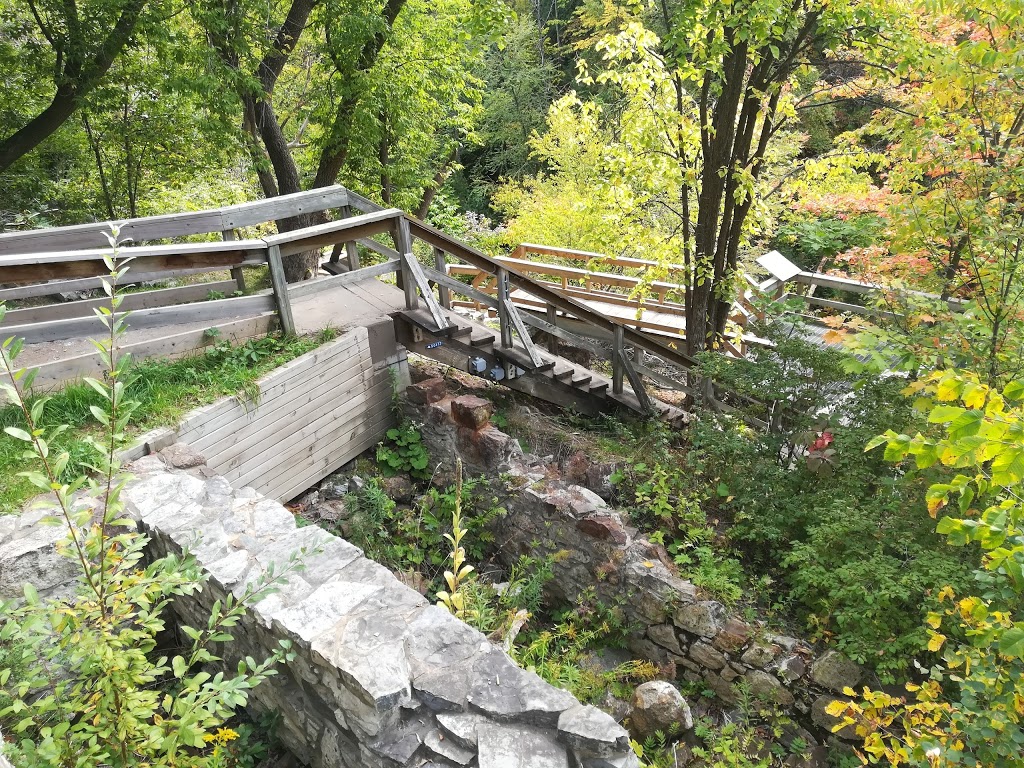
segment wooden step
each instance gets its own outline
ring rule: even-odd
[[[581,373],[572,378],[570,382],[571,385],[577,387],[582,387],[592,382],[593,376],[587,373]]]
[[[482,334],[477,335],[471,335],[470,340],[470,345],[474,347],[482,347],[493,346],[497,338],[492,334]]]
[[[596,395],[603,395],[607,392],[609,385],[607,382],[598,382],[600,383],[591,384],[589,388],[589,392]]]
[[[576,373],[575,368],[571,367],[568,367],[562,370],[557,370],[553,372],[553,378],[562,381],[570,380]]]
[[[471,336],[475,329],[471,326],[457,326],[452,330],[451,334],[452,338],[459,338],[467,336]]]

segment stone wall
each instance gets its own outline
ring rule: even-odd
[[[494,523],[499,557],[508,567],[524,554],[542,556],[563,553],[554,566],[556,576],[549,587],[557,598],[573,603],[589,593],[608,606],[620,606],[627,621],[637,629],[631,634],[631,651],[657,664],[681,680],[702,681],[726,706],[737,702],[736,684],[743,682],[756,697],[776,703],[802,726],[798,735],[813,744],[830,739],[833,720],[824,710],[848,686],[856,686],[863,670],[834,650],[819,651],[798,638],[769,631],[761,622],[750,623],[734,615],[687,580],[680,578],[667,552],[630,527],[627,516],[608,506],[610,468],[596,467],[585,459],[560,468],[547,460],[523,454],[516,442],[486,421],[491,405],[475,395],[449,396],[441,379],[429,379],[408,388],[411,414],[423,424],[423,437],[435,456],[460,455],[474,470],[501,474],[507,488],[503,504],[509,513]],[[469,404],[475,416],[466,417]]]
[[[204,621],[211,604],[231,591],[238,595],[272,563],[282,565],[296,551],[306,548],[305,569],[276,593],[254,604],[234,633],[236,640],[221,650],[230,669],[243,657],[265,658],[281,639],[291,640],[297,656],[252,693],[255,709],[280,713],[279,739],[296,757],[315,768],[476,766],[480,768],[617,768],[636,765],[625,731],[609,716],[517,667],[508,656],[476,631],[399,582],[388,570],[364,557],[358,548],[314,526],[298,528],[290,511],[248,488],[232,489],[224,478],[212,475],[180,446],[137,460],[129,469],[136,476],[123,491],[128,507],[150,537],[153,554],[191,550],[211,579],[195,600],[178,599],[174,608],[189,624]],[[21,594],[19,579],[33,580],[52,594],[67,586],[44,578],[61,559],[54,551],[58,528],[39,529],[36,512],[21,518],[0,519],[0,572],[7,576],[0,598]],[[188,471],[169,466],[170,459]]]

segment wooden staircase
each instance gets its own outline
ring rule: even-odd
[[[688,415],[685,411],[649,397],[637,397],[631,386],[623,385],[621,393],[615,393],[612,378],[549,351],[536,350],[539,363],[535,363],[526,346],[517,337],[509,348],[501,345],[500,332],[474,319],[448,310],[443,311],[450,325],[442,330],[437,327],[430,312],[422,308],[393,313],[398,340],[410,351],[553,403],[591,415],[609,411],[609,407],[623,407],[635,412],[660,418],[675,426],[686,424]]]

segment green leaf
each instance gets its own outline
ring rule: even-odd
[[[1018,623],[1003,633],[999,640],[999,652],[1004,655],[1013,658],[1024,658],[1024,624]]]
[[[174,676],[178,679],[183,679],[187,671],[187,665],[185,660],[181,655],[173,657],[172,662],[172,669]]]
[[[4,432],[18,440],[31,443],[32,441],[32,437],[26,430],[15,427],[4,427]]]
[[[961,407],[944,405],[936,405],[928,415],[928,421],[931,423],[942,423],[951,422],[967,410]]]

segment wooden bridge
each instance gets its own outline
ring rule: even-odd
[[[508,258],[494,258],[402,212],[383,208],[341,186],[206,211],[135,219],[120,224],[120,258],[132,259],[128,277],[133,285],[122,306],[130,312],[125,349],[139,358],[181,356],[222,339],[235,341],[264,334],[278,325],[287,333],[365,326],[381,360],[400,344],[407,349],[557,403],[591,413],[616,405],[678,421],[683,411],[652,398],[643,378],[662,388],[693,394],[689,372],[695,362],[680,349],[686,319],[677,283],[583,268],[599,259],[603,269],[642,270],[667,269],[652,262],[526,244]],[[110,223],[102,223],[0,234],[0,286],[0,301],[31,303],[59,294],[97,288],[104,273]],[[25,338],[22,364],[40,368],[35,386],[45,388],[95,371],[98,364],[87,339],[98,329],[91,315],[102,299],[86,299],[10,309],[0,332]],[[330,275],[291,285],[285,282],[282,259],[294,254],[327,249],[331,255],[322,267]],[[750,291],[737,299],[727,351],[737,356],[762,341],[744,330],[757,310]],[[270,222],[318,211],[333,211],[331,223],[260,237],[246,236]],[[572,362],[558,354],[560,339],[609,362],[605,374]],[[272,288],[246,294],[245,268],[266,266]],[[497,318],[497,328],[453,310],[470,305]],[[751,287],[780,297],[792,275]],[[736,395],[730,396],[747,411],[767,405]],[[530,254],[584,266],[531,262]],[[543,348],[532,340],[531,329],[547,335]],[[636,290],[642,286],[654,296],[640,302]],[[183,280],[188,283],[169,287],[154,286]]]

